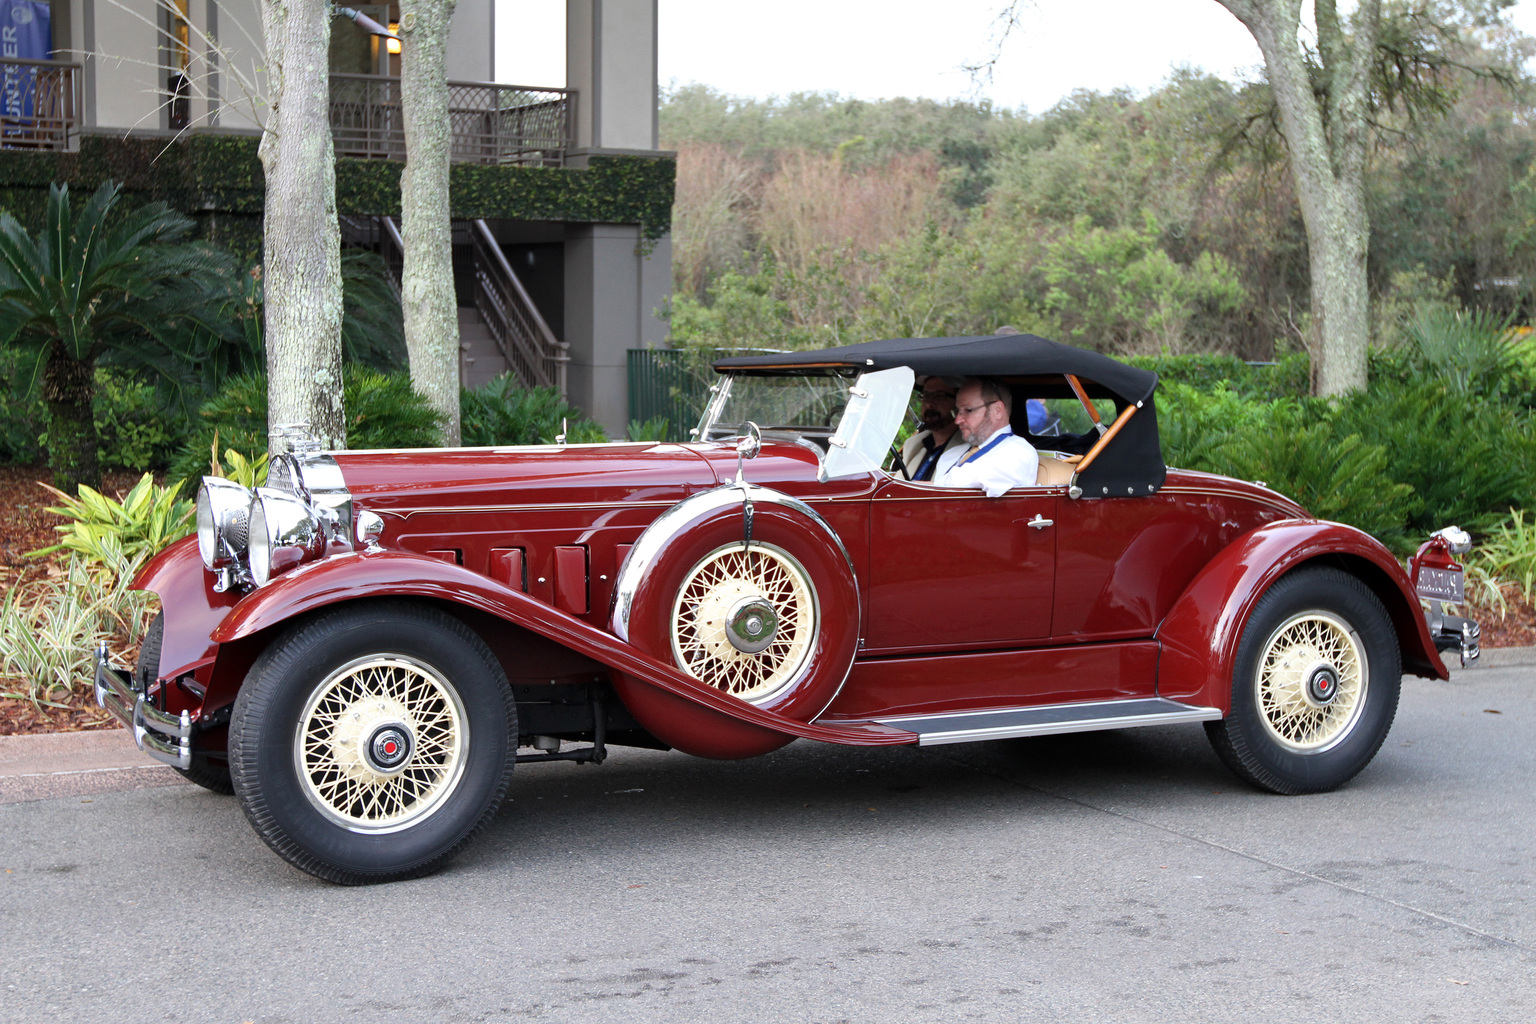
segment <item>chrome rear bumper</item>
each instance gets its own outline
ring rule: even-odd
[[[1477,622],[1435,610],[1432,603],[1432,608],[1424,614],[1438,652],[1457,651],[1460,656],[1461,666],[1465,667],[1478,659],[1480,655],[1480,627]]]
[[[131,675],[109,665],[106,646],[102,644],[96,651],[94,678],[95,693],[99,704],[132,730],[137,747],[155,759],[184,770],[190,768],[192,758],[191,747],[192,725],[189,713],[184,711],[177,717],[156,709],[147,702],[145,694],[135,689]]]

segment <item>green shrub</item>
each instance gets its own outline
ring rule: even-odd
[[[35,384],[41,372],[41,364],[35,354],[30,358],[24,352],[8,347],[0,347],[0,464],[33,464],[43,459],[44,451],[39,439],[46,429],[46,408]]]
[[[1224,472],[1225,461],[1215,455],[1233,436],[1234,432],[1254,426],[1267,430],[1281,404],[1265,404],[1252,400],[1229,388],[1224,380],[1208,389],[1177,383],[1160,384],[1157,393],[1159,430],[1164,460],[1169,466],[1213,472]]]
[[[159,603],[152,594],[128,589],[131,572],[105,572],[79,556],[71,558],[63,574],[9,589],[0,603],[0,677],[19,678],[27,684],[21,692],[0,692],[0,696],[56,706],[76,688],[90,685],[95,650],[117,633],[126,633],[131,644],[142,636]]]
[[[1238,478],[1263,481],[1267,486],[1295,500],[1316,517],[1351,524],[1399,550],[1405,545],[1404,527],[1413,507],[1413,489],[1390,475],[1387,446],[1366,441],[1357,433],[1349,433],[1332,423],[1328,404],[1317,399],[1275,404],[1268,417],[1255,417],[1232,431],[1231,437],[1210,457],[1219,472]]]
[[[1188,385],[1198,390],[1210,391],[1222,385],[1239,396],[1247,399],[1270,400],[1288,397],[1300,398],[1310,394],[1310,362],[1305,353],[1282,354],[1273,364],[1251,365],[1230,355],[1202,354],[1124,357],[1123,362],[1158,373],[1161,388],[1171,384]]]
[[[627,439],[633,441],[650,441],[661,442],[667,439],[671,421],[665,416],[655,416],[645,420],[630,420],[627,432]]]
[[[461,389],[461,440],[467,446],[526,445],[553,443],[563,429],[570,444],[607,441],[603,428],[566,402],[555,388],[523,389],[509,372],[498,377],[476,390]]]
[[[1340,402],[1332,416],[1338,435],[1358,434],[1368,443],[1380,446],[1386,451],[1385,478],[1412,486],[1414,494],[1403,525],[1413,537],[1453,523],[1478,532],[1502,520],[1511,506],[1523,506],[1530,500],[1536,468],[1536,442],[1528,414],[1512,404],[1457,392],[1434,380],[1405,383],[1383,383]]]
[[[67,549],[121,577],[132,576],[132,569],[178,539],[192,532],[195,508],[193,500],[179,497],[180,483],[162,487],[155,485],[151,474],[145,473],[139,482],[119,501],[82,484],[76,498],[47,485],[43,485],[60,499],[60,505],[47,510],[71,521],[55,527],[62,539],[59,544],[28,554],[43,555]]]
[[[119,469],[132,471],[163,470],[168,466],[185,440],[187,425],[183,418],[168,412],[168,404],[154,386],[131,374],[117,369],[98,368],[95,377],[94,415],[98,438],[98,460],[102,470]]]
[[[407,373],[386,374],[351,364],[344,369],[344,405],[349,449],[433,447],[441,444],[442,419],[412,387]],[[169,478],[187,483],[189,493],[209,470],[211,452],[217,447],[254,463],[267,449],[267,378],[263,372],[230,378],[218,394],[199,409],[197,426],[172,465]]]

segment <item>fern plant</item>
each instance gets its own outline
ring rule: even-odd
[[[461,439],[466,446],[552,444],[563,431],[568,443],[588,443],[608,440],[603,428],[565,401],[555,388],[524,389],[511,374],[502,374],[477,390],[461,390]]]
[[[1315,401],[1277,406],[1272,417],[1244,425],[1212,456],[1220,472],[1239,478],[1261,480],[1275,490],[1288,495],[1317,517],[1347,523],[1375,536],[1390,547],[1402,550],[1408,542],[1403,529],[1412,506],[1413,490],[1409,485],[1394,481],[1387,472],[1388,457],[1385,445],[1369,443],[1356,433],[1341,434],[1327,416],[1327,403]]]

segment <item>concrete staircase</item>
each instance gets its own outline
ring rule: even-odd
[[[508,365],[489,328],[476,307],[458,307],[458,320],[460,340],[460,378],[463,386],[470,389],[476,389],[508,370]]]

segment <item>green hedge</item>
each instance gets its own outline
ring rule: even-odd
[[[259,248],[261,214],[265,200],[264,176],[255,136],[195,134],[176,139],[90,135],[82,137],[78,153],[0,151],[0,204],[30,228],[39,227],[49,185],[57,181],[92,190],[108,178],[121,182],[131,204],[161,201],[198,219],[204,236],[245,254]],[[656,240],[670,232],[676,161],[667,157],[592,156],[588,168],[507,167],[460,163],[450,166],[451,215],[456,218],[641,224],[646,239]],[[343,215],[399,215],[401,162],[342,158],[336,160],[338,212]]]

